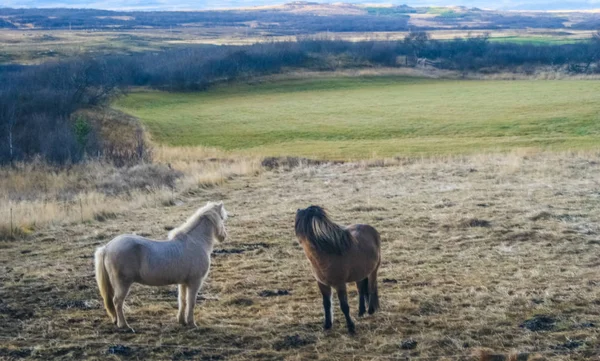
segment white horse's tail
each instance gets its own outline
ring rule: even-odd
[[[114,322],[116,319],[116,312],[115,307],[113,301],[114,291],[109,278],[104,262],[105,251],[105,247],[98,247],[95,253],[95,273],[98,286],[101,295],[103,299],[105,308],[108,314]]]

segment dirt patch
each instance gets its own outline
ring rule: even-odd
[[[314,343],[316,340],[312,337],[302,337],[298,334],[286,336],[273,344],[273,348],[278,351],[285,349],[298,348]]]
[[[55,304],[55,308],[62,309],[79,309],[84,310],[95,309],[99,308],[99,304],[97,301],[83,300],[70,300],[66,301],[60,301]]]
[[[412,339],[405,339],[404,341],[403,339],[400,345],[400,348],[404,350],[411,350],[416,348],[418,344],[418,342]]]
[[[290,295],[290,292],[287,290],[282,290],[280,289],[275,291],[273,290],[264,290],[258,293],[260,294],[257,294],[261,297],[272,297],[279,296]]]
[[[0,358],[6,357],[9,360],[24,358],[26,358],[30,356],[32,352],[32,349],[28,348],[22,348],[12,349],[6,348],[2,347],[4,348],[0,348]]]
[[[535,332],[540,331],[549,331],[554,329],[556,324],[556,320],[554,317],[546,315],[537,315],[529,319],[524,321],[520,326],[520,327],[528,329]]]
[[[9,306],[2,303],[1,305],[0,303],[0,314],[8,316],[10,318],[21,320],[26,320],[31,318],[34,317],[34,312],[29,309],[25,308],[20,309],[14,308],[9,307]]]
[[[529,217],[530,220],[532,221],[547,220],[553,218],[553,216],[550,212],[544,211],[540,212],[539,212]]]
[[[596,324],[592,322],[583,322],[581,323],[576,324],[572,327],[575,329],[579,329],[594,328],[596,327]]]
[[[118,344],[117,345],[109,346],[107,350],[107,353],[112,355],[129,356],[133,355],[134,351],[131,347],[126,346]]]
[[[279,169],[290,170],[302,166],[311,166],[320,165],[326,163],[331,163],[336,164],[343,163],[340,161],[326,162],[324,161],[298,157],[266,157],[261,161],[261,166],[268,170]]]
[[[482,227],[486,228],[491,227],[491,222],[488,221],[483,219],[475,218],[470,218],[464,220],[460,222],[460,226],[464,228],[475,227]]]
[[[176,351],[171,360],[177,361],[182,360],[192,360],[213,361],[223,360],[227,358],[223,355],[217,354],[206,354],[206,352],[201,349],[187,349],[181,350]]]
[[[359,212],[366,212],[380,211],[384,211],[388,210],[384,207],[377,206],[359,205],[361,206],[356,206],[349,209],[350,211]]]
[[[230,304],[228,305],[239,306],[250,306],[254,304],[254,301],[251,299],[242,297],[238,297],[233,299],[226,303]]]
[[[236,254],[240,254],[249,251],[266,248],[268,248],[271,246],[269,244],[261,242],[257,243],[252,243],[243,245],[239,247],[226,248],[214,249],[213,251],[213,255],[221,255]]]
[[[554,349],[563,350],[572,350],[580,347],[584,345],[585,343],[584,341],[580,340],[567,340],[565,343],[557,345],[553,347]]]

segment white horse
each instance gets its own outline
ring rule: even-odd
[[[194,214],[182,225],[169,232],[167,241],[157,241],[134,235],[119,235],[106,245],[97,249],[95,253],[95,266],[96,278],[106,311],[118,328],[130,328],[125,319],[123,312],[123,303],[133,283],[155,286],[178,284],[178,295],[179,307],[177,316],[178,322],[184,325],[196,326],[193,313],[197,295],[210,268],[210,256],[216,239],[223,241],[227,235],[224,225],[227,215],[222,203],[209,202]]]

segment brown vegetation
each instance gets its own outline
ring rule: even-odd
[[[180,148],[169,148],[157,146],[154,153],[155,163],[144,163],[123,167],[117,167],[112,163],[94,161],[58,168],[39,161],[27,163],[17,163],[10,167],[0,167],[0,202],[4,206],[0,210],[0,239],[19,238],[29,235],[37,229],[44,229],[51,225],[61,227],[74,223],[85,222],[92,220],[105,220],[141,207],[155,207],[159,205],[173,205],[179,202],[178,197],[184,197],[187,192],[194,192],[199,188],[206,188],[221,184],[233,176],[257,174],[260,169],[260,161],[254,158],[228,157],[217,150],[198,147]]]
[[[525,152],[500,155],[373,161],[357,163],[310,165],[239,176],[213,187],[196,187],[176,196],[177,203],[136,206],[103,222],[93,221],[36,229],[27,239],[0,242],[0,358],[55,359],[129,357],[140,359],[370,359],[396,358],[470,360],[481,355],[528,355],[528,359],[587,360],[597,357],[600,346],[597,336],[600,319],[600,280],[598,276],[600,153],[539,153]],[[211,270],[196,313],[198,329],[180,328],[173,315],[177,305],[175,288],[136,287],[129,301],[133,307],[128,313],[137,326],[135,334],[117,332],[102,310],[93,276],[92,254],[95,247],[124,232],[160,238],[201,204],[222,198],[231,214],[228,226],[230,239],[216,247]],[[346,335],[340,311],[335,313],[333,332],[321,332],[321,302],[307,263],[293,233],[294,210],[312,203],[326,205],[342,224],[359,221],[374,225],[382,233],[381,313],[356,321],[356,337]],[[357,294],[349,293],[351,310],[356,310]]]

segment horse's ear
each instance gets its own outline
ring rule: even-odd
[[[225,210],[224,205],[222,201],[221,201],[217,203],[217,208],[219,212],[220,213],[223,220],[226,220],[228,217],[227,211]]]

